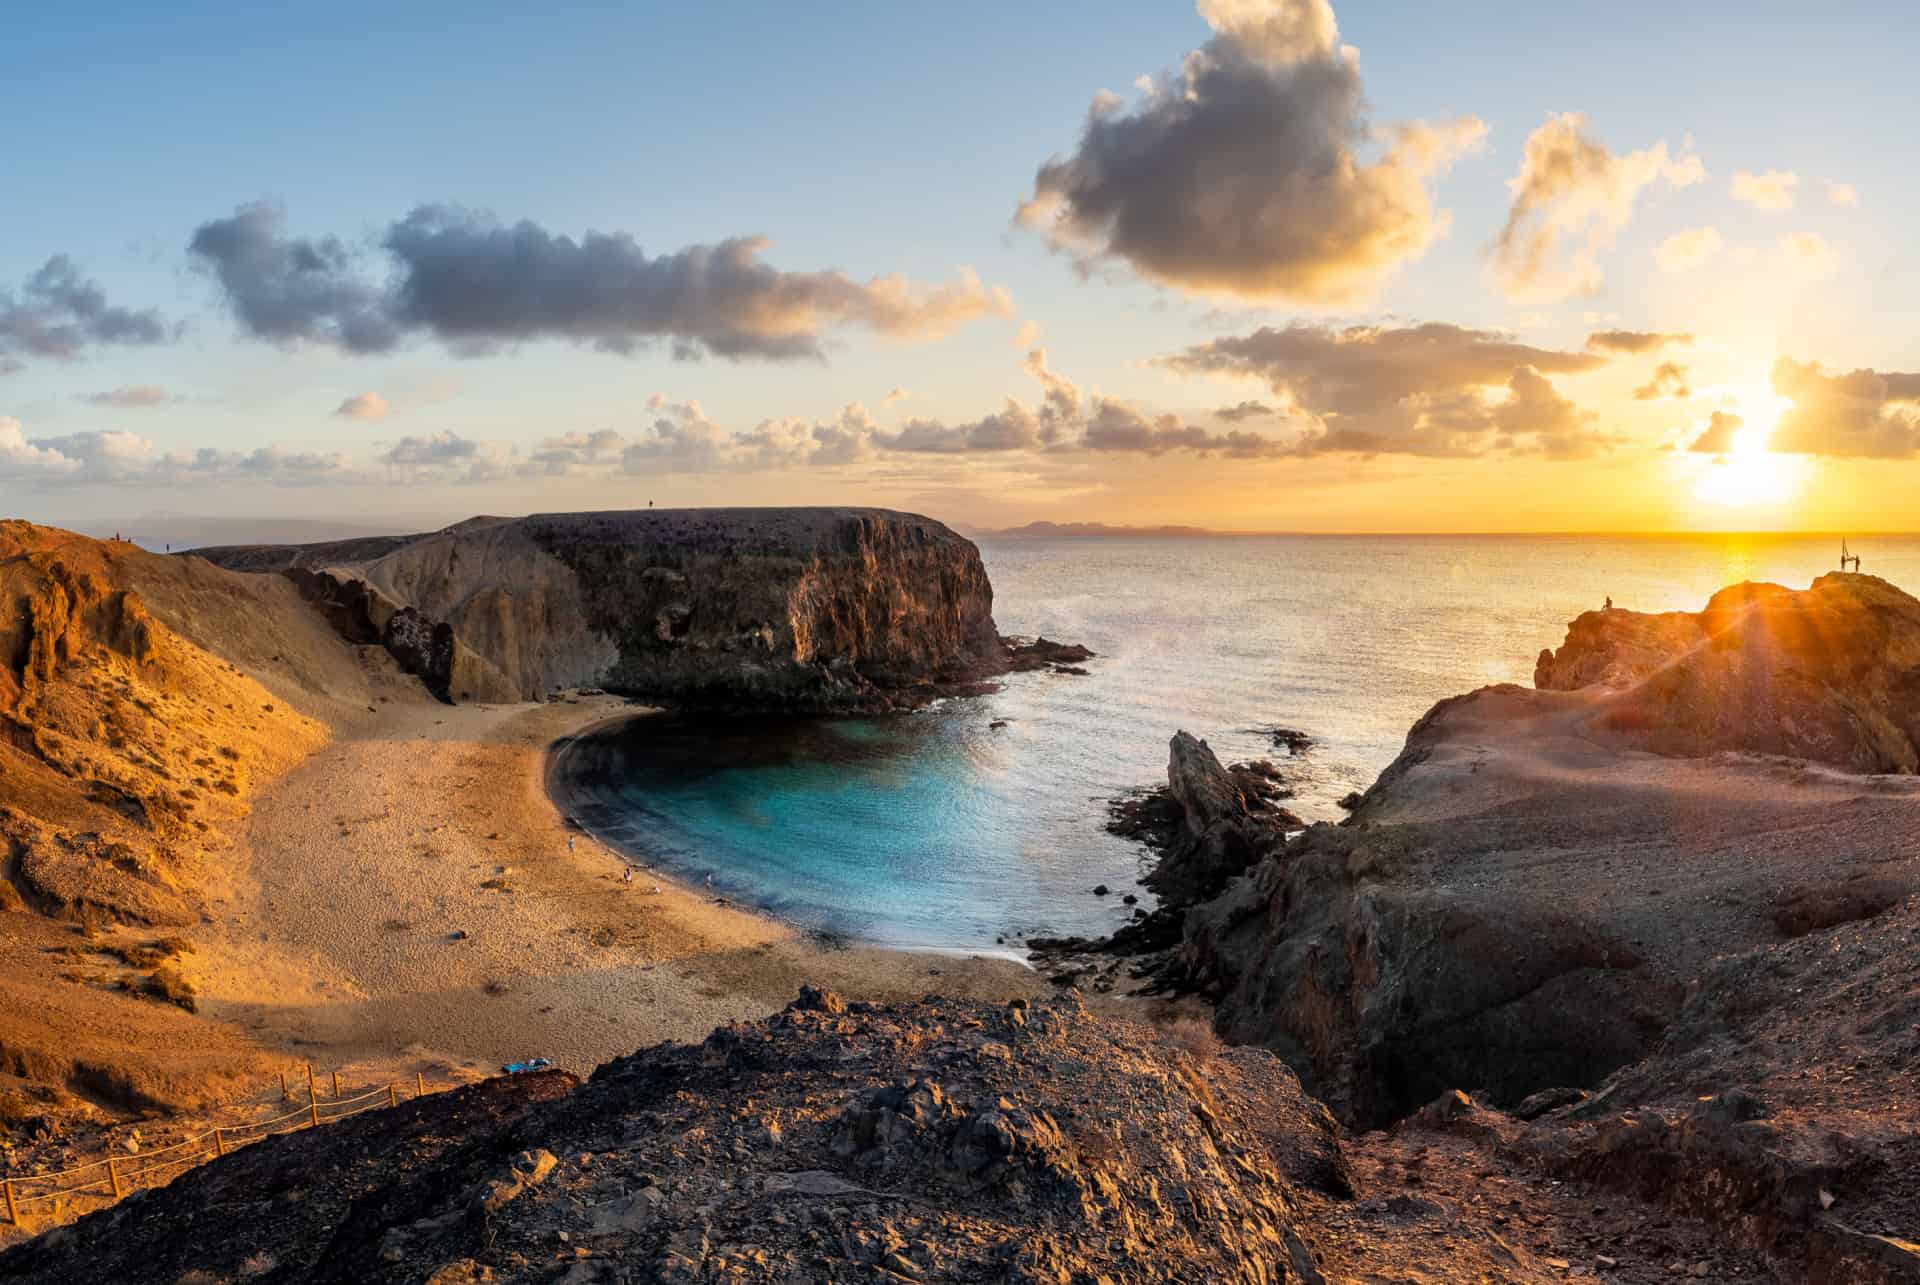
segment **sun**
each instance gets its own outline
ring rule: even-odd
[[[1767,445],[1783,412],[1794,404],[1762,384],[1732,385],[1723,391],[1741,422],[1724,451],[1711,457],[1693,484],[1695,499],[1716,509],[1748,511],[1773,508],[1791,501],[1804,482],[1806,467],[1802,458],[1770,452]]]

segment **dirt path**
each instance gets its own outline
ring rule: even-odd
[[[484,1073],[506,1060],[542,1055],[575,1072],[663,1039],[699,1040],[718,1024],[764,1014],[788,1001],[802,981],[823,981],[851,996],[914,996],[936,983],[943,991],[997,998],[1036,991],[1037,977],[1006,961],[938,959],[880,950],[817,947],[774,919],[726,907],[649,870],[624,884],[622,860],[584,835],[569,834],[543,786],[545,754],[555,739],[627,709],[611,697],[540,706],[395,706],[342,736],[260,796],[243,835],[249,873],[231,902],[216,913],[224,940],[200,973],[204,1014],[238,1023],[263,1042],[357,1074]]]

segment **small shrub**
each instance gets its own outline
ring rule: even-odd
[[[481,882],[480,888],[506,892],[510,892],[514,890],[511,882],[506,876],[495,876]]]
[[[509,993],[511,989],[507,983],[496,978],[485,982],[482,988],[486,994],[498,997]]]
[[[197,989],[172,966],[164,966],[155,970],[149,977],[145,985],[146,993],[182,1008],[189,1013],[197,1012]]]

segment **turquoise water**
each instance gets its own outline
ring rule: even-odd
[[[765,721],[721,727],[638,719],[578,745],[567,775],[582,795],[574,808],[588,828],[630,856],[816,928],[892,945],[990,952],[1028,935],[1111,931],[1131,912],[1118,903],[1140,874],[1141,850],[1104,832],[1107,800],[1164,777],[1167,738],[1181,728],[1208,739],[1224,760],[1273,756],[1289,774],[1308,818],[1337,819],[1336,799],[1368,784],[1398,751],[1412,722],[1437,700],[1493,681],[1529,682],[1539,649],[1559,645],[1568,619],[1612,596],[1618,606],[1644,610],[1698,609],[1717,587],[1746,578],[1803,586],[1835,564],[1838,540],[1715,536],[1679,538],[1313,537],[1033,541],[983,544],[1002,630],[1086,643],[1100,653],[1088,676],[1015,675],[1001,692],[886,720]],[[1920,539],[1854,539],[1868,570],[1910,588],[1920,584]],[[1318,742],[1303,758],[1287,759],[1259,729],[1276,724],[1307,730]]]

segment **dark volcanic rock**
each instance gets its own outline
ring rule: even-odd
[[[1170,741],[1167,786],[1130,810],[1123,802],[1114,829],[1143,839],[1159,853],[1159,862],[1143,881],[1167,906],[1183,906],[1211,898],[1281,840],[1284,829],[1301,825],[1300,819],[1272,801],[1283,789],[1271,764],[1222,766],[1207,743],[1181,730]]]
[[[1276,1059],[1258,1050],[1210,1051],[1204,1068],[1172,1037],[1090,1016],[1075,997],[1000,1006],[938,999],[882,1009],[811,991],[787,1011],[761,1023],[719,1029],[702,1046],[668,1045],[605,1065],[582,1087],[557,1072],[495,1080],[314,1131],[274,1138],[193,1170],[167,1186],[0,1256],[6,1280],[74,1284],[266,1277],[278,1281],[424,1281],[451,1267],[466,1281],[981,1281],[1321,1281],[1315,1217],[1351,1188],[1332,1121]]]

